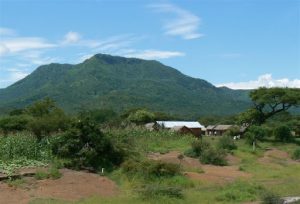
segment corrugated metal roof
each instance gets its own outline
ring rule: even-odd
[[[189,128],[201,128],[205,127],[198,122],[194,121],[156,121],[157,124],[166,128],[172,128],[178,126],[185,126]]]
[[[214,125],[209,125],[205,128],[208,129],[212,129],[216,126]]]
[[[213,129],[216,130],[225,130],[229,129],[234,125],[218,125]]]

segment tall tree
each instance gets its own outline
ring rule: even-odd
[[[300,88],[260,88],[250,92],[250,97],[253,103],[253,108],[252,108],[241,114],[241,118],[242,122],[248,123],[249,125],[254,124],[260,125],[264,123],[267,119],[273,116],[278,113],[286,111],[292,107],[298,107],[300,104]]]

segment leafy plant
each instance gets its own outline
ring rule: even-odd
[[[280,125],[282,126],[277,127],[274,129],[274,133],[273,133],[276,139],[282,142],[289,142],[293,140],[294,139],[291,133],[291,131],[289,127],[285,125]]]
[[[87,117],[88,118],[83,118],[73,123],[71,128],[63,134],[58,137],[53,141],[53,145],[52,147],[54,154],[62,158],[69,159],[71,162],[71,166],[77,168],[91,168],[94,170],[99,170],[102,168],[107,168],[111,169],[113,166],[121,164],[125,155],[123,151],[114,145],[111,140],[107,136],[102,133],[94,121]]]
[[[157,185],[153,184],[149,184],[149,185],[142,186],[138,191],[142,196],[145,199],[151,199],[156,198],[156,199],[160,196],[164,196],[176,198],[181,199],[184,197],[183,194],[182,189],[178,187],[166,186]]]
[[[293,153],[292,158],[296,160],[299,160],[300,158],[300,148],[297,148]]]
[[[223,136],[219,139],[217,146],[217,147],[221,149],[232,150],[237,149],[237,146],[231,136],[225,136],[227,135]]]
[[[263,204],[282,204],[284,203],[282,199],[281,199],[279,195],[269,191],[265,191],[262,195],[261,197],[262,203]]]

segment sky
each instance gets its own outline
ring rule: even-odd
[[[40,65],[52,63],[66,63],[77,64],[98,53],[146,59],[154,59],[174,68],[191,77],[204,79],[217,86],[227,86],[234,89],[250,89],[262,86],[269,87],[279,86],[286,87],[300,87],[300,0],[172,0],[153,1],[138,0],[10,0],[0,0],[0,88],[4,88],[25,77],[36,69]]]

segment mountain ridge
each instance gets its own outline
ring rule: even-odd
[[[155,60],[145,60],[134,58],[128,58],[103,54],[97,54],[92,57],[79,64],[62,64],[54,63],[40,66],[28,76],[4,89],[0,89],[0,112],[6,110],[14,108],[21,108],[37,100],[47,97],[53,98],[63,108],[69,112],[73,112],[79,109],[86,108],[110,108],[120,111],[130,108],[137,107],[147,107],[156,111],[162,111],[187,117],[195,117],[198,115],[206,115],[210,114],[221,115],[227,115],[236,113],[245,110],[249,105],[249,98],[247,95],[247,91],[218,88],[205,80],[191,77],[184,74],[174,68],[165,65]]]

